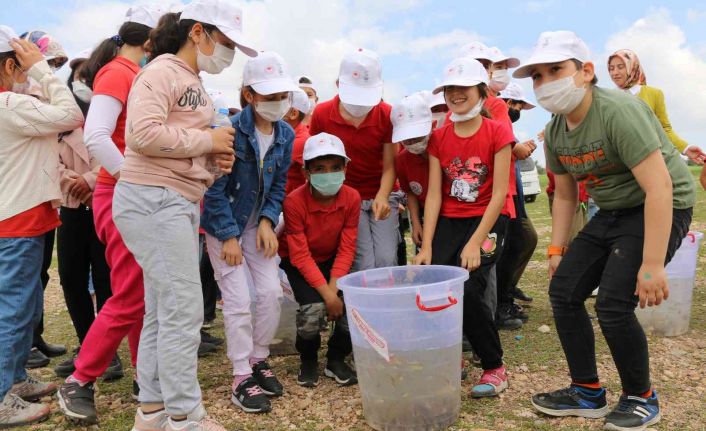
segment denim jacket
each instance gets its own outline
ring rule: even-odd
[[[263,194],[261,207],[257,209],[259,215],[258,220],[264,217],[270,220],[274,227],[278,223],[284,198],[288,170],[290,165],[294,133],[293,129],[284,121],[274,123],[274,139],[264,158],[261,166],[259,148],[256,136],[254,115],[252,106],[247,106],[242,112],[230,118],[235,132],[235,153],[236,159],[231,173],[220,178],[209,188],[204,197],[204,210],[201,217],[201,225],[206,232],[222,241],[235,237],[240,238],[257,203],[258,199],[261,172],[263,172]]]

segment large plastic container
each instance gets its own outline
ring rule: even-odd
[[[703,236],[702,232],[690,232],[683,240],[681,245],[670,263],[665,267],[669,284],[669,298],[660,305],[655,307],[637,308],[636,313],[638,319],[646,332],[654,335],[671,337],[681,335],[687,332],[689,328],[692,301],[699,247]]]
[[[283,291],[283,299],[281,305],[281,309],[280,322],[276,334],[269,347],[271,355],[290,355],[297,354],[295,345],[296,339],[296,316],[299,306],[295,298],[286,274],[281,268],[279,273],[281,286]]]
[[[442,266],[405,266],[364,271],[348,275],[338,280],[338,286],[344,293],[356,367],[366,420],[375,430],[405,431],[442,430],[453,424],[458,418],[461,402],[461,385],[463,285],[469,276],[468,271],[458,267]]]

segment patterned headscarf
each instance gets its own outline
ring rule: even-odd
[[[610,65],[610,61],[615,57],[621,58],[625,65],[627,73],[627,79],[621,88],[626,90],[636,85],[646,85],[646,77],[642,68],[637,54],[631,50],[627,49],[621,49],[611,55],[608,60],[608,64]]]
[[[61,45],[54,38],[43,31],[35,30],[36,31],[31,31],[22,35],[21,38],[30,41],[36,45],[47,60],[51,59],[55,59],[55,63],[57,67],[60,67],[68,61],[68,55]]]

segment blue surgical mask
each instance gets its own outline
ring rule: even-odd
[[[324,196],[328,197],[336,195],[342,186],[345,179],[345,173],[341,171],[337,172],[316,174],[310,174],[310,184],[320,193]]]
[[[139,67],[142,68],[144,68],[147,64],[149,60],[149,58],[147,54],[144,54],[139,63]]]

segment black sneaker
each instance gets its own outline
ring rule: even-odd
[[[236,389],[232,392],[231,401],[245,412],[250,413],[265,413],[271,411],[271,405],[270,401],[263,390],[257,383],[254,378],[250,377],[240,383]]]
[[[139,399],[140,388],[138,383],[137,381],[133,379],[132,388],[132,395],[131,393],[132,398],[134,401],[138,401]]]
[[[32,348],[28,357],[27,362],[25,366],[26,369],[33,369],[45,367],[50,363],[50,359],[40,351],[36,348]]]
[[[80,348],[76,348],[73,352],[72,356],[59,363],[54,369],[54,371],[57,377],[65,378],[71,375],[75,370],[75,360],[77,357]]]
[[[269,365],[266,361],[260,361],[252,366],[253,376],[256,382],[265,394],[269,396],[283,396],[283,387],[272,371]]]
[[[209,343],[201,342],[198,348],[197,356],[200,358],[208,355],[214,352],[218,349],[216,345]]]
[[[533,298],[529,296],[525,293],[518,287],[514,286],[511,292],[513,297],[518,300],[525,302],[532,302]]]
[[[540,393],[533,396],[531,401],[534,408],[540,412],[550,416],[558,417],[571,416],[575,416],[595,419],[604,417],[608,412],[608,408],[606,400],[606,391],[602,388],[598,391],[593,391],[572,385],[570,386],[553,392],[545,393]]]
[[[512,317],[516,318],[520,320],[524,323],[527,323],[529,319],[529,315],[523,311],[523,307],[520,305],[512,302],[510,312]]]
[[[356,373],[342,360],[329,360],[324,370],[325,376],[334,379],[340,386],[347,386],[359,383],[358,382]]]
[[[304,360],[301,364],[299,374],[297,380],[297,384],[304,387],[316,387],[319,383],[318,362],[314,360]]]
[[[522,328],[523,324],[521,320],[515,317],[512,313],[512,304],[499,304],[496,319],[496,325],[499,330],[514,330]]]
[[[39,337],[39,340],[32,346],[36,348],[46,356],[50,358],[61,356],[67,353],[67,348],[63,345],[58,345],[50,344],[45,342],[42,337]]]
[[[622,395],[616,408],[606,416],[604,429],[618,431],[641,431],[659,422],[661,418],[660,413],[659,404],[656,391],[653,391],[651,398],[645,398],[634,396]]]
[[[120,358],[118,354],[116,353],[113,359],[108,367],[105,371],[102,376],[103,381],[108,382],[120,379],[124,376],[124,372],[122,363]]]
[[[203,330],[200,331],[201,337],[201,342],[213,344],[213,345],[218,346],[222,345],[225,341],[221,338],[216,337]]]
[[[62,384],[57,393],[57,396],[61,410],[69,419],[87,425],[98,424],[94,398],[95,394],[94,383],[89,383],[83,386],[76,382]]]

